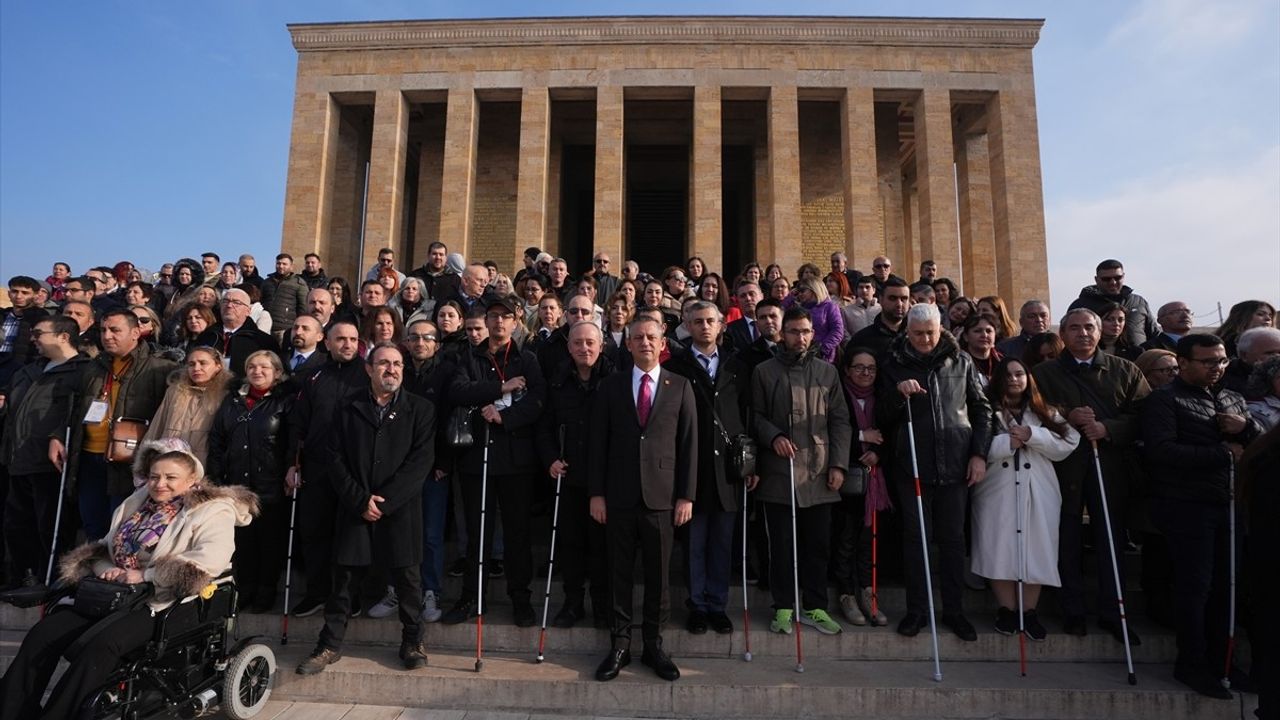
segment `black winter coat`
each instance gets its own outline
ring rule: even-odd
[[[744,417],[745,403],[740,399],[741,376],[747,372],[745,366],[735,360],[727,350],[721,349],[717,374],[714,382],[691,350],[674,353],[663,367],[688,379],[693,389],[697,410],[698,442],[698,472],[697,495],[694,504],[694,512],[711,510],[736,511],[738,507],[736,486],[741,483],[730,464],[730,455],[725,436],[731,437],[747,432]]]
[[[459,466],[461,472],[478,476],[482,472],[485,447],[486,424],[489,438],[488,455],[490,475],[534,474],[538,469],[538,458],[534,445],[538,422],[542,415],[546,393],[546,383],[536,357],[530,352],[519,349],[512,340],[505,350],[492,359],[485,342],[465,355],[449,392],[449,401],[455,405],[478,408],[491,404],[503,397],[501,386],[504,380],[522,376],[526,379],[526,388],[511,406],[501,411],[502,424],[487,424],[478,411],[473,414],[473,433],[477,443],[463,453]]]
[[[1258,425],[1251,418],[1243,397],[1232,391],[1223,389],[1213,390],[1196,387],[1176,377],[1171,383],[1153,391],[1146,397],[1142,410],[1141,429],[1149,472],[1148,490],[1151,496],[1221,505],[1229,502],[1229,480],[1230,454],[1225,443],[1230,442],[1246,445],[1260,434]],[[1244,430],[1236,435],[1226,435],[1219,430],[1216,413],[1240,414],[1247,421]]]
[[[435,454],[433,470],[452,472],[457,459],[457,453],[440,430],[454,410],[447,398],[449,387],[458,372],[457,364],[451,359],[438,353],[420,367],[416,367],[411,360],[405,371],[403,389],[431,402],[436,411],[437,427],[435,434]]]
[[[907,401],[895,387],[901,382],[914,378],[928,393],[914,396],[910,399],[921,483],[933,485],[946,485],[965,482],[970,458],[977,457],[986,458],[992,439],[992,410],[970,357],[961,352],[953,336],[945,329],[931,354],[921,357],[909,344],[906,335],[898,335],[891,342],[884,360],[879,363],[881,388],[876,403],[877,421],[881,428],[902,426],[895,437],[894,458],[902,477],[912,477],[910,442],[905,426],[907,419]]]
[[[6,397],[3,413],[4,421],[3,440],[0,444],[0,464],[6,465],[9,475],[26,475],[58,472],[48,458],[49,437],[64,431],[83,381],[81,377],[92,360],[82,353],[46,373],[47,358],[25,365],[12,379]]]
[[[607,358],[602,354],[593,368],[591,376],[585,383],[578,377],[576,370],[572,365],[562,367],[550,383],[547,394],[546,411],[538,427],[539,478],[545,478],[550,467],[557,459],[563,459],[569,467],[564,480],[568,485],[586,490],[588,486],[588,451],[591,443],[597,441],[591,432],[590,413],[591,402],[602,380],[613,372],[613,367]],[[560,451],[559,430],[564,427],[564,451]]]
[[[423,516],[421,498],[423,486],[434,460],[435,409],[428,400],[400,390],[380,420],[371,392],[365,391],[343,407],[325,449],[329,482],[338,500],[334,542],[336,563],[349,566],[369,566],[377,559],[379,563],[392,568],[415,566],[422,561]],[[362,518],[372,494],[386,499],[377,505],[383,514],[375,523]]]
[[[370,381],[362,360],[357,358],[350,362],[340,363],[332,359],[309,377],[302,380],[288,423],[288,456],[291,460],[300,454],[304,470],[322,467],[321,452],[340,410],[361,391],[368,392]]]
[[[265,505],[285,499],[283,488],[285,474],[293,459],[288,454],[287,425],[295,398],[280,386],[256,402],[251,410],[247,407],[247,385],[228,393],[214,418],[209,437],[206,476],[216,485],[242,485],[252,490]]]

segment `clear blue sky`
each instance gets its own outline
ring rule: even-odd
[[[1148,0],[1125,2],[721,2],[402,2],[363,1],[79,2],[7,0],[0,6],[0,276],[27,273],[44,277],[53,261],[66,259],[78,268],[127,258],[147,267],[204,250],[272,257],[279,246],[296,59],[285,23],[409,18],[630,14],[826,14],[1006,17],[1041,17],[1047,20],[1035,58],[1053,304],[1062,310],[1104,256],[1121,257],[1133,285],[1153,302],[1186,299],[1198,313],[1248,297],[1280,301],[1280,3],[1270,0]]]

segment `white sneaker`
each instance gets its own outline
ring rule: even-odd
[[[420,617],[421,621],[427,623],[433,623],[439,621],[442,616],[443,612],[438,606],[438,599],[434,591],[429,590],[424,592],[422,603],[422,611]]]
[[[387,617],[396,612],[399,606],[399,601],[393,586],[388,586],[386,595],[374,605],[367,610],[367,616],[371,618],[378,619]]]

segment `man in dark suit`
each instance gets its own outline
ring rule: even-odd
[[[749,346],[760,337],[759,331],[755,326],[755,311],[757,303],[763,299],[763,294],[758,284],[751,282],[742,282],[735,292],[743,317],[726,324],[723,344],[726,350],[735,351]]]
[[[309,315],[302,315],[295,320],[286,335],[290,343],[280,349],[279,356],[290,377],[286,381],[293,392],[301,388],[302,378],[308,378],[328,361],[328,355],[322,343],[324,339],[324,329],[317,319]]]
[[[741,481],[730,462],[729,439],[745,432],[744,409],[738,390],[743,367],[729,351],[718,345],[723,321],[719,309],[710,301],[695,301],[685,305],[684,323],[691,336],[689,350],[674,355],[664,367],[688,379],[692,384],[697,405],[699,460],[695,512],[690,522],[686,547],[689,596],[686,629],[693,634],[705,634],[709,628],[719,634],[732,633],[733,625],[725,611],[728,600],[734,529],[741,496]]]
[[[213,327],[218,339],[216,347],[222,352],[228,369],[238,376],[243,378],[245,361],[250,354],[259,350],[268,350],[278,353],[278,347],[272,335],[261,330],[249,318],[251,304],[248,294],[242,290],[234,288],[225,292],[220,302],[222,323]]]
[[[644,317],[630,324],[627,343],[634,361],[633,370],[606,377],[591,405],[592,429],[596,434],[588,454],[591,517],[606,527],[610,558],[613,613],[612,650],[595,672],[598,680],[610,681],[631,661],[630,646],[634,623],[632,570],[637,549],[641,552],[644,571],[643,632],[644,648],[641,660],[665,680],[677,680],[680,671],[662,649],[661,627],[668,621],[670,609],[668,580],[673,528],[689,521],[697,488],[697,412],[692,388],[687,379],[658,367],[666,343],[661,323]]]

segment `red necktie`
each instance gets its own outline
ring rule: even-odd
[[[652,379],[648,374],[642,374],[640,387],[637,402],[637,412],[639,421],[642,428],[647,426],[647,422],[652,406],[652,393],[650,386]]]

